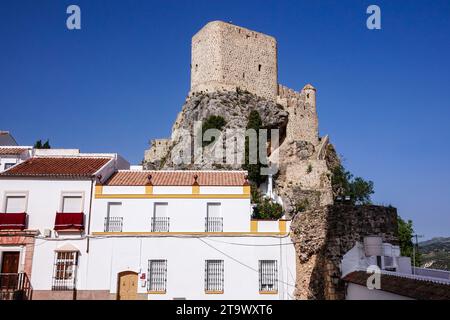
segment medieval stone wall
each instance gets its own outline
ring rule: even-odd
[[[219,21],[213,21],[204,26],[192,39],[191,76],[191,92],[234,91],[239,88],[275,102],[277,94],[277,47],[276,38],[238,26]]]
[[[324,299],[337,300],[345,298],[345,289],[341,283],[333,284],[332,277],[341,277],[340,266],[343,255],[351,249],[357,241],[362,242],[364,237],[370,235],[381,235],[384,242],[398,244],[397,231],[397,211],[394,207],[371,206],[357,206],[341,204],[336,204],[330,206],[322,207],[298,214],[293,220],[291,226],[291,236],[295,244],[297,255],[297,278],[295,295],[297,299]]]
[[[317,145],[319,141],[318,123],[318,119],[316,105],[316,89],[312,86],[308,84],[299,92],[293,90],[282,85],[278,85],[278,103],[282,105],[289,114],[289,119],[286,131],[286,138],[293,140],[299,140],[311,142],[313,145]]]

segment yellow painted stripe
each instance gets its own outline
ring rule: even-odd
[[[133,236],[162,236],[160,235],[167,236],[187,235],[204,236],[231,236],[229,235],[237,236],[241,235],[264,236],[275,236],[273,235],[284,236],[288,233],[272,232],[93,232],[92,235],[106,236],[110,235],[113,236],[119,235],[126,236],[132,235]]]
[[[96,194],[95,197],[97,199],[250,199],[250,195],[244,194]]]
[[[260,291],[259,294],[270,294],[274,295],[278,294],[278,291]]]
[[[96,197],[97,195],[101,195],[103,191],[103,186],[101,185],[96,185],[95,188],[95,193]]]
[[[193,185],[192,188],[192,194],[198,195],[199,193],[200,195],[200,186],[198,185]]]
[[[279,231],[283,233],[286,233],[287,226],[286,225],[286,220],[279,220]]]
[[[258,232],[258,221],[256,220],[251,220],[250,225],[250,231],[253,232]]]

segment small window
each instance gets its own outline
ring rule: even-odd
[[[159,292],[164,293],[166,292],[167,276],[167,260],[149,260],[148,275],[148,290],[152,292]]]
[[[263,65],[259,64],[258,69],[258,71],[261,71],[262,66]]]
[[[276,260],[259,260],[259,292],[265,292],[276,293],[278,289],[277,287],[278,283],[278,279],[277,262]]]
[[[79,196],[63,196],[62,207],[61,213],[79,213],[83,212],[82,203],[82,197],[81,195]]]
[[[24,195],[17,195],[12,196],[6,196],[5,214],[6,213],[25,213],[26,211],[26,196]]]
[[[55,257],[54,271],[53,278],[52,290],[74,290],[76,286],[76,278],[78,259],[78,252],[74,251],[69,251],[65,252],[56,252]]]
[[[245,78],[245,74],[244,72],[242,77],[243,77],[244,80]]]
[[[5,163],[4,166],[4,170],[6,170],[10,168],[16,164],[14,163]]]
[[[223,219],[221,216],[221,204],[219,203],[208,203],[207,206],[207,215],[205,225],[205,232],[223,232]]]
[[[154,211],[151,223],[151,231],[154,232],[169,232],[169,219],[167,211],[168,211],[168,204],[166,203],[155,203],[154,207]]]
[[[205,292],[214,293],[223,293],[224,289],[224,260],[205,260]]]
[[[105,218],[104,231],[107,232],[122,232],[123,222],[123,217],[121,217],[121,213],[122,203],[118,202],[109,202],[108,204],[107,213],[107,217]]]

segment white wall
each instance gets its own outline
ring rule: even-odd
[[[366,287],[357,284],[349,283],[347,289],[346,300],[415,300],[407,297],[376,289],[370,290]]]
[[[120,216],[123,217],[123,232],[147,232],[151,231],[151,218],[153,215],[155,203],[168,203],[168,208],[167,215],[170,219],[170,232],[205,232],[205,220],[207,213],[207,203],[221,203],[221,215],[223,218],[223,232],[250,232],[250,218],[251,214],[250,199],[180,199],[159,198],[157,199],[143,199],[115,198],[113,199],[95,199],[93,209],[95,213],[92,217],[91,232],[104,232],[104,220],[107,215],[108,207],[109,202],[122,203]],[[114,193],[123,194],[143,194],[144,190],[143,187],[138,186],[136,187],[104,187],[103,194],[110,194]],[[154,187],[154,194],[184,194],[191,193],[192,187],[186,189],[182,187],[165,187],[159,192],[155,192],[157,187]],[[240,191],[242,194],[242,187]]]
[[[61,210],[62,193],[79,193],[83,195],[83,204],[86,222],[88,218],[91,184],[91,180],[50,180],[39,178],[30,178],[26,179],[16,178],[3,179],[0,180],[0,197],[1,211],[5,210],[6,195],[10,193],[27,195],[27,200],[26,211],[28,215],[28,229],[36,230],[53,229],[54,225],[56,212]]]
[[[289,238],[259,237],[204,237],[200,238],[152,237],[102,238],[98,237],[91,240],[90,249],[88,283],[86,289],[95,290],[110,290],[111,294],[117,292],[117,274],[124,271],[131,271],[138,272],[140,277],[142,273],[148,273],[148,259],[167,259],[167,294],[149,294],[148,299],[171,299],[179,297],[190,299],[288,299],[292,298],[295,284],[295,250]],[[274,295],[260,294],[258,284],[258,260],[278,260],[278,276],[279,282],[278,293]],[[215,259],[224,260],[224,294],[205,294],[204,289],[205,259]],[[140,280],[138,293],[147,293],[147,287]],[[225,242],[237,243],[241,245],[223,243]]]

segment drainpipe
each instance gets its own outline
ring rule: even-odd
[[[89,253],[89,249],[90,237],[89,239],[90,231],[91,217],[92,209],[93,195],[94,183],[96,179],[96,177],[94,176],[92,177],[91,178],[91,183],[90,194],[89,213],[87,229],[87,242],[86,253]]]

